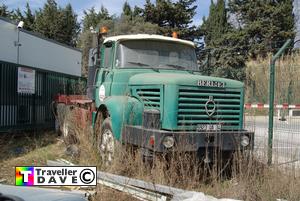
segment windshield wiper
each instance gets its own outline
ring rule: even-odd
[[[133,62],[130,61],[126,63],[128,63],[137,65],[142,66],[148,66],[150,65],[143,63],[139,62],[135,62],[131,61]]]
[[[164,64],[167,66],[172,67],[178,70],[181,70],[186,68],[184,67],[179,65],[171,64]]]

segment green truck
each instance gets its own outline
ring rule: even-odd
[[[216,150],[227,155],[238,150],[252,150],[254,141],[254,133],[244,130],[243,125],[244,95],[244,84],[238,81],[202,75],[199,71],[194,42],[165,36],[142,34],[135,35],[121,35],[102,39],[101,48],[96,48],[91,54],[88,82],[88,98],[79,100],[82,104],[95,105],[89,109],[92,123],[95,129],[98,150],[108,161],[112,160],[116,145],[121,143],[140,148],[145,156],[151,157],[155,153],[166,153],[175,151],[192,152],[197,152],[202,156],[206,155],[206,162],[210,161],[213,151]],[[68,97],[68,102],[65,98],[57,98],[56,102],[74,104],[79,97]],[[62,123],[64,129],[66,124]]]

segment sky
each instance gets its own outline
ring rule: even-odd
[[[111,15],[112,14],[120,14],[122,11],[122,7],[125,1],[126,0],[57,0],[58,5],[63,6],[64,6],[68,3],[72,3],[71,4],[78,15],[79,16],[79,20],[82,18],[83,14],[83,10],[86,10],[94,6],[97,10],[98,9],[103,5],[106,9],[107,8]],[[4,3],[6,5],[11,9],[14,9],[20,7],[21,11],[25,6],[28,1],[31,7],[31,8],[35,10],[36,9],[41,8],[46,1],[47,0],[0,0],[0,4]],[[197,0],[195,5],[197,5],[198,6],[196,11],[197,13],[193,20],[193,24],[199,26],[202,22],[202,18],[203,16],[207,16],[209,12],[209,8],[211,0]],[[133,7],[136,5],[141,7],[145,4],[145,0],[127,0],[128,3]],[[150,0],[153,2],[156,0]]]

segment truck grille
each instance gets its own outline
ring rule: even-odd
[[[178,128],[189,128],[194,129],[200,124],[222,124],[222,130],[238,130],[240,126],[241,100],[241,90],[231,89],[209,89],[187,88],[179,88],[179,94],[178,111],[177,124]],[[207,115],[205,107],[206,102],[210,99],[211,96],[215,103],[215,113],[211,117]]]
[[[160,108],[160,88],[141,88],[136,90],[137,95],[140,97],[144,104],[144,107],[147,108]]]

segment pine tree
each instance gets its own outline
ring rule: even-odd
[[[12,18],[13,20],[18,21],[16,22],[23,21],[24,23],[24,29],[29,31],[33,31],[35,26],[35,16],[32,12],[29,4],[27,1],[26,5],[26,9],[23,13],[18,7],[16,10],[15,9]]]
[[[62,14],[61,12],[62,17],[61,20],[62,41],[68,45],[75,46],[76,46],[77,37],[79,33],[80,28],[80,24],[77,21],[77,16],[74,12],[72,7],[71,4],[67,4],[65,8],[61,10]]]
[[[47,1],[44,6],[43,9],[39,9],[36,13],[36,24],[35,31],[38,32],[47,37],[54,40],[58,38],[58,34],[60,30],[60,21],[61,15],[58,9],[58,8],[57,4],[55,0],[47,0]]]
[[[111,18],[111,17],[108,12],[108,11],[105,7],[101,6],[101,8],[99,12],[96,12],[95,8],[93,6],[91,9],[85,10],[84,9],[83,27],[83,31],[89,30],[90,28],[91,27],[96,28],[96,27],[100,21],[105,20],[110,20]]]
[[[230,0],[228,6],[228,10],[225,6],[224,0],[218,0],[216,4],[212,2],[208,18],[204,20],[202,27],[205,37],[205,42],[207,49],[211,49],[213,53],[210,54],[211,58],[211,65],[203,68],[204,73],[209,74],[242,80],[245,78],[245,63],[249,57],[254,58],[261,56],[266,56],[270,53],[276,52],[288,38],[294,38],[294,21],[292,0],[279,0],[275,1],[255,0]],[[233,15],[238,23],[233,26],[228,22],[228,15]]]
[[[133,10],[133,17],[140,16],[141,18],[143,11],[143,9],[137,6],[135,6]]]
[[[11,18],[13,15],[13,11],[8,10],[8,7],[4,4],[3,3],[0,7],[0,16],[8,18]]]
[[[150,0],[146,0],[146,3],[143,10],[143,14],[142,14],[145,20],[145,21],[150,22],[156,24],[157,24],[161,27],[163,25],[162,22],[160,22],[156,7]]]
[[[123,11],[122,15],[123,15],[127,16],[132,17],[133,13],[131,7],[127,1],[126,0],[123,6]]]
[[[21,10],[18,8],[14,10],[12,15],[12,19],[18,22],[20,21],[24,21],[24,17]]]
[[[49,38],[65,44],[75,46],[76,44],[75,42],[77,38],[79,31],[79,25],[77,21],[77,16],[74,12],[70,4],[69,4],[64,8],[59,8],[55,0],[47,0],[43,8],[36,12],[36,22],[35,31],[40,33],[45,36]]]
[[[295,38],[294,26],[293,5],[293,0],[279,0],[275,1],[255,0],[229,0],[229,7],[231,11],[235,15],[242,30],[245,31],[246,35],[249,45],[249,54],[252,58],[256,58],[258,56],[266,56],[269,52],[273,53],[277,51],[283,44],[288,38]]]
[[[29,3],[27,1],[26,5],[26,9],[24,13],[25,13],[24,20],[24,27],[26,30],[33,31],[35,27],[35,16],[30,7]]]
[[[154,5],[150,0],[146,0],[145,6],[143,10],[143,16],[146,21],[151,23],[156,24],[160,27],[160,34],[165,35],[170,35],[174,31],[178,32],[179,36],[184,39],[194,40],[195,38],[199,38],[198,32],[195,26],[191,25],[197,6],[193,4],[195,4],[196,0],[180,0],[176,2],[173,2],[169,0],[157,0]]]
[[[112,24],[113,24],[112,19],[107,9],[103,6],[101,6],[100,10],[97,12],[94,7],[91,8],[87,10],[84,10],[84,16],[82,21],[83,27],[82,33],[80,34],[78,46],[82,49],[82,73],[85,77],[87,74],[88,70],[89,52],[91,48],[95,48],[96,46],[96,42],[94,33],[92,33],[91,28],[95,30],[100,28],[103,24],[103,22],[106,26]]]
[[[224,77],[237,80],[245,80],[245,72],[246,62],[248,58],[247,49],[245,48],[247,44],[247,40],[245,38],[245,34],[243,31],[232,29],[227,32],[219,39],[218,43],[213,49],[212,47],[213,52],[211,56],[214,60],[210,67],[214,70],[212,74],[215,76]]]
[[[193,21],[193,17],[195,16],[197,6],[193,4],[197,1],[193,0],[179,0],[178,2],[174,3],[174,19],[173,17],[174,23],[174,27],[177,27],[179,35],[183,38],[185,39],[194,40],[194,39],[199,37],[197,33],[196,27],[191,25]]]
[[[205,35],[204,41],[207,46],[211,46],[213,47],[217,45],[219,41],[222,37],[230,28],[230,26],[228,22],[227,12],[225,6],[225,1],[223,0],[218,0],[216,4],[211,0],[209,15],[207,19],[204,18],[203,23],[201,27]]]
[[[204,39],[207,51],[204,52],[204,55],[200,55],[202,58],[207,56],[208,60],[200,69],[204,74],[217,76],[240,80],[243,80],[245,77],[245,64],[247,57],[247,53],[244,48],[246,43],[245,41],[244,32],[236,29],[229,24],[228,19],[228,13],[225,4],[225,0],[218,0],[215,4],[212,0],[211,3],[210,10],[208,18],[203,20],[203,25],[202,23],[201,29],[204,35]]]
[[[159,27],[156,25],[149,22],[145,22],[143,18],[139,16],[134,17],[122,16],[114,19],[112,24],[107,24],[109,28],[111,31],[110,35],[115,35],[134,34],[157,34],[159,30]],[[106,25],[104,22],[103,25]]]

